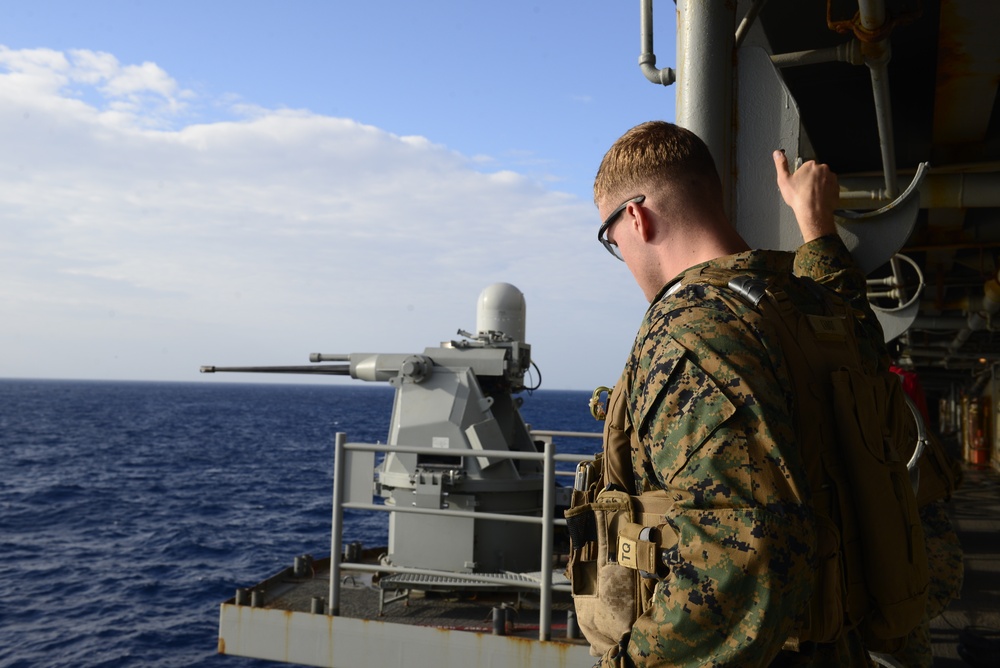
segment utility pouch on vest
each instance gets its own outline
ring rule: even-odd
[[[567,575],[571,581],[578,625],[591,644],[591,655],[601,656],[629,632],[639,613],[640,602],[637,595],[637,572],[618,563],[618,537],[620,529],[632,523],[634,518],[632,498],[624,491],[603,490],[593,502],[571,508],[565,513],[572,544]]]
[[[663,490],[651,490],[632,497],[634,521],[620,525],[618,535],[618,561],[620,565],[637,571],[642,578],[653,580],[665,577],[668,569],[664,561],[664,554],[671,549],[676,547],[678,542],[677,534],[665,521],[673,506],[673,502]],[[640,596],[643,611],[648,601],[648,592],[642,592]]]
[[[659,532],[655,528],[647,527],[637,523],[626,523],[619,529],[617,559],[620,565],[634,570],[638,570],[643,577],[655,577],[660,563],[658,544],[655,539]],[[653,534],[654,530],[657,534]]]
[[[627,410],[627,403],[623,388],[628,386],[628,377],[624,376],[609,397],[606,414],[603,452],[592,462],[583,462],[577,469],[577,488],[573,494],[571,508],[565,512],[571,543],[570,559],[566,574],[571,582],[578,624],[591,644],[591,654],[602,657],[611,647],[627,641],[627,635],[639,615],[651,588],[638,571],[619,562],[619,535],[630,526],[642,523],[646,517],[643,498],[629,495],[634,486],[632,467],[633,433]],[[664,522],[661,515],[655,523]]]

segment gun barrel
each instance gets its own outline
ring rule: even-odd
[[[331,375],[343,375],[366,381],[387,382],[396,377],[401,373],[417,382],[416,377],[422,379],[430,373],[434,362],[423,355],[368,353],[330,354],[312,353],[309,358],[313,361],[332,361],[337,363],[327,364],[315,364],[300,366],[257,366],[235,367],[204,366],[199,370],[203,373],[232,372]]]
[[[329,362],[333,361],[342,362],[349,362],[351,357],[350,353],[338,354],[311,353],[308,359],[312,362]]]
[[[200,373],[234,372],[253,373],[305,374],[328,375],[350,375],[350,364],[328,364],[326,365],[288,366],[265,366],[233,367],[201,366]]]

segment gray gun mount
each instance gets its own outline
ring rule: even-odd
[[[499,283],[488,287],[479,295],[476,335],[459,330],[460,340],[451,340],[417,354],[354,353],[310,355],[310,362],[333,362],[311,366],[271,367],[201,367],[202,372],[248,372],[347,375],[360,380],[389,383],[396,389],[387,444],[432,448],[441,454],[415,454],[390,451],[374,469],[374,492],[389,506],[541,516],[542,506],[542,464],[537,461],[500,459],[479,453],[490,450],[540,452],[518,410],[523,400],[513,395],[526,389],[523,378],[531,365],[530,346],[524,342],[525,306],[523,294],[511,284]],[[535,525],[412,513],[390,512],[387,564],[456,572],[539,571],[540,534]]]

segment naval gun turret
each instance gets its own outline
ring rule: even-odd
[[[312,365],[285,367],[202,367],[202,372],[248,372],[347,375],[360,380],[389,383],[396,389],[385,458],[374,468],[373,491],[387,506],[540,516],[542,511],[543,473],[541,462],[488,456],[487,451],[539,452],[518,410],[523,400],[514,396],[525,389],[525,376],[531,366],[530,346],[525,341],[525,299],[515,286],[499,282],[484,289],[478,300],[475,334],[459,330],[459,337],[417,354],[358,353],[309,355]],[[541,536],[536,525],[475,519],[462,515],[390,512],[388,553],[384,561],[390,565],[458,572],[538,571]],[[395,453],[391,446],[431,448],[435,454]]]

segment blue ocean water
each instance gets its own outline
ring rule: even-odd
[[[386,441],[393,395],[388,386],[66,381],[0,379],[0,667],[57,666],[263,666],[272,664],[216,654],[218,605],[239,587],[251,585],[287,566],[299,554],[325,555],[329,552],[333,439],[336,431],[346,431],[350,441]],[[524,396],[524,420],[541,429],[598,431],[586,408],[589,392],[540,391]],[[356,514],[345,517],[345,540],[373,545],[385,544],[385,515]],[[598,441],[577,441],[572,451],[594,450]]]

